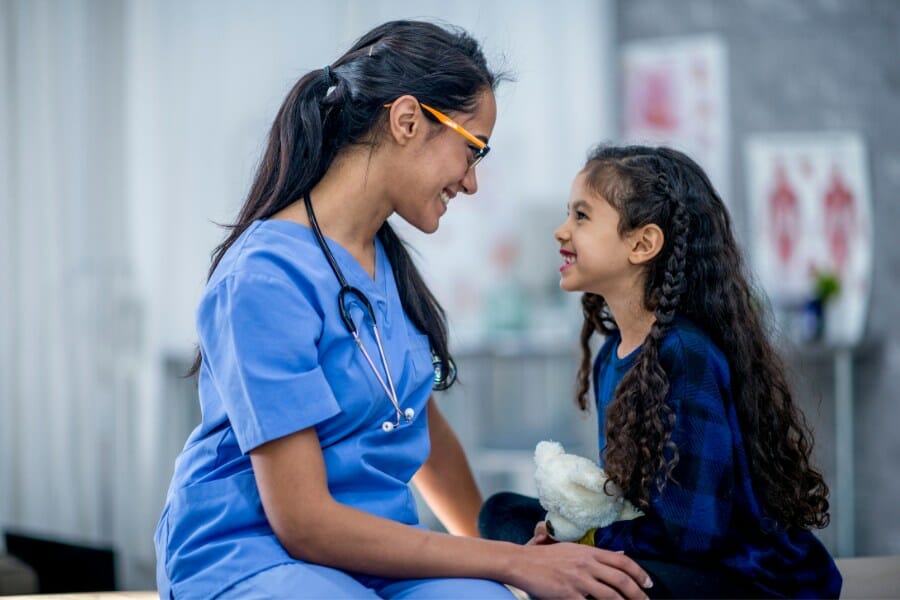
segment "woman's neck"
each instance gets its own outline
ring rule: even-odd
[[[378,231],[391,213],[378,184],[371,175],[376,170],[361,157],[352,155],[334,162],[323,177],[311,190],[310,197],[318,225],[324,235],[344,248],[373,276],[375,260],[374,239]],[[300,198],[272,217],[293,221],[311,227],[303,198]]]

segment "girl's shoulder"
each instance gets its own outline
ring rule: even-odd
[[[678,314],[675,319],[672,327],[663,340],[660,350],[660,361],[664,369],[668,372],[685,370],[694,372],[702,370],[711,369],[728,378],[729,372],[728,362],[726,356],[705,330],[687,317]]]

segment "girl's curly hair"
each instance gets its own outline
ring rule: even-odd
[[[652,486],[665,487],[679,458],[671,438],[675,417],[667,402],[668,378],[659,361],[659,348],[677,312],[699,325],[726,356],[731,373],[732,394],[742,431],[753,483],[768,516],[785,527],[825,527],[829,521],[828,488],[820,472],[811,465],[812,435],[802,413],[794,403],[783,362],[769,340],[762,312],[733,234],[727,209],[703,171],[690,157],[669,148],[631,147],[600,147],[592,151],[584,169],[588,187],[618,211],[620,235],[652,222],[660,227],[666,236],[662,250],[647,266],[643,303],[656,317],[635,363],[617,388],[606,415],[605,471],[636,505],[647,507]],[[594,333],[610,334],[618,329],[604,297],[586,292],[581,299],[584,317],[580,338],[582,356],[577,378],[576,402],[586,411],[592,368],[590,340]]]

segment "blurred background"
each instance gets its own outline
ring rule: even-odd
[[[177,453],[200,418],[193,381],[182,378],[194,352],[193,316],[213,250],[244,199],[271,121],[289,88],[303,73],[329,63],[369,28],[391,18],[423,18],[461,25],[482,41],[491,65],[516,76],[498,90],[498,118],[490,157],[479,166],[479,195],[455,200],[436,234],[429,237],[397,223],[448,315],[462,382],[438,399],[466,447],[485,495],[504,489],[532,493],[532,450],[539,439],[558,439],[572,452],[596,456],[596,414],[579,415],[573,399],[580,317],[578,298],[559,291],[554,227],[563,220],[570,183],[592,145],[602,141],[666,143],[689,152],[705,167],[731,210],[738,235],[771,309],[801,404],[816,435],[815,457],[832,490],[832,523],[818,534],[835,556],[900,554],[900,434],[900,310],[900,245],[895,242],[900,210],[900,2],[893,0],[580,0],[416,1],[0,0],[0,526],[9,552],[31,539],[104,552],[119,589],[151,589],[155,586],[152,537]],[[50,545],[30,551],[49,558]],[[424,507],[423,520],[440,527]]]

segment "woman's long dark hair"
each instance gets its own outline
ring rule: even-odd
[[[670,148],[627,147],[598,147],[590,155],[584,170],[588,187],[618,211],[620,235],[649,223],[657,224],[666,236],[662,250],[647,267],[643,304],[655,313],[655,321],[641,348],[638,359],[621,381],[607,410],[605,471],[634,503],[647,507],[652,486],[665,486],[679,458],[671,438],[675,416],[665,402],[669,381],[659,361],[660,346],[677,312],[699,325],[725,354],[731,373],[731,389],[748,457],[752,481],[767,514],[783,526],[808,528],[828,525],[828,489],[820,472],[811,466],[812,436],[802,413],[794,403],[783,362],[769,340],[759,301],[755,296],[725,206],[701,168],[687,156]],[[580,407],[586,410],[591,368],[590,339],[594,333],[612,334],[617,328],[604,297],[586,292],[582,299],[584,319],[581,335],[582,358],[578,374],[577,399]]]
[[[377,142],[377,128],[387,119],[384,104],[402,95],[411,94],[420,101],[445,111],[472,111],[481,92],[494,88],[500,77],[489,70],[479,44],[464,31],[416,21],[394,21],[380,25],[360,38],[345,54],[327,68],[309,72],[295,84],[282,105],[273,123],[264,154],[245,202],[227,237],[213,252],[210,277],[231,245],[255,220],[266,219],[302,197],[319,182],[340,151],[354,145],[374,146]],[[386,221],[377,233],[391,263],[403,307],[412,322],[429,337],[432,350],[440,361],[445,387],[453,383],[444,311],[426,285],[403,243]],[[190,375],[199,371],[202,358],[198,350]]]

